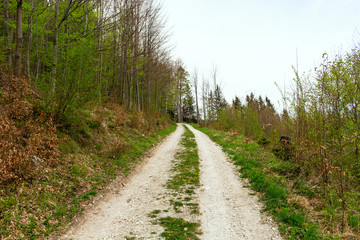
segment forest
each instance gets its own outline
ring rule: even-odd
[[[168,122],[188,122],[238,135],[244,135],[248,141],[254,141],[291,166],[283,172],[296,171],[296,181],[303,180],[311,190],[308,197],[316,196],[324,206],[320,219],[328,223],[324,228],[329,232],[360,232],[360,145],[360,48],[357,44],[351,51],[331,57],[325,52],[321,57],[322,63],[307,73],[300,73],[295,69],[292,89],[285,92],[279,91],[283,98],[284,108],[280,114],[268,97],[256,96],[252,93],[246,96],[236,96],[231,103],[227,103],[223,94],[216,67],[200,82],[198,70],[189,71],[182,59],[174,59],[162,6],[157,0],[60,0],[50,1],[28,0],[3,0],[0,4],[0,130],[0,185],[9,186],[25,179],[34,168],[28,166],[38,161],[28,157],[36,156],[54,167],[65,148],[59,147],[59,139],[68,134],[79,146],[87,141],[86,131],[99,127],[97,122],[89,121],[87,129],[81,129],[82,113],[105,104],[113,107],[112,111],[128,116],[130,120],[117,121],[112,128],[121,127],[127,124],[135,129],[141,126],[145,135],[152,131],[151,124],[166,127]],[[123,141],[114,144],[115,152],[120,153],[128,146]],[[7,218],[0,209],[0,219],[5,223]],[[10,222],[1,226],[0,230],[6,229]],[[3,197],[0,206],[7,206]],[[147,126],[144,121],[154,121]]]

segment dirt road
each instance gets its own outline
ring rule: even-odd
[[[149,154],[152,155],[145,159],[143,164],[138,168],[125,184],[120,179],[114,182],[112,190],[97,204],[86,212],[68,231],[61,239],[160,239],[160,234],[163,230],[161,226],[152,224],[152,219],[148,216],[154,209],[169,209],[168,193],[165,185],[170,176],[170,170],[179,147],[181,136],[184,132],[184,127],[180,124],[176,130]],[[277,229],[268,217],[264,217],[260,213],[261,206],[257,201],[256,197],[249,195],[249,190],[243,187],[238,175],[219,146],[214,143],[204,134],[188,126],[195,135],[200,159],[200,187],[197,192],[200,209],[199,217],[187,216],[180,216],[186,219],[196,220],[200,223],[203,234],[198,237],[211,240],[219,239],[223,240],[230,239],[281,239]]]
[[[198,146],[200,162],[200,181],[201,185],[199,197],[201,217],[201,223],[203,234],[202,239],[249,239],[281,239],[280,235],[275,227],[269,224],[271,220],[260,214],[261,207],[254,196],[249,195],[250,191],[242,186],[239,176],[220,147],[209,139],[205,134],[189,126],[190,130],[194,132]]]

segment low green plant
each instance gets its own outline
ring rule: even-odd
[[[74,140],[70,138],[71,139],[64,139],[64,140],[60,142],[59,146],[59,150],[64,154],[70,154],[68,153],[76,154],[80,151],[80,147],[78,145]]]
[[[264,136],[263,136],[259,138],[257,142],[258,144],[263,146],[267,146],[272,142],[269,140]]]
[[[197,235],[201,234],[201,231],[199,229],[200,225],[199,223],[189,222],[181,218],[177,218],[168,217],[164,218],[160,218],[157,223],[165,228],[165,229],[163,233],[161,233],[161,236],[165,238],[167,240],[187,240],[189,239],[196,240],[200,239]]]

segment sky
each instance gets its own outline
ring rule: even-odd
[[[225,98],[230,104],[235,95],[244,100],[246,95],[252,92],[257,96],[268,96],[278,110],[282,110],[282,97],[275,82],[283,91],[284,87],[290,91],[293,83],[294,73],[291,66],[298,66],[299,72],[308,72],[321,62],[321,58],[324,52],[328,53],[330,57],[340,53],[344,53],[360,43],[360,1],[356,0],[196,0],[163,0],[163,12],[167,19],[167,25],[170,35],[170,44],[174,46],[173,55],[174,59],[180,58],[185,64],[187,71],[191,74],[194,68],[198,69],[200,82],[203,76],[209,79],[212,69],[216,67],[218,75],[218,80],[221,84]]]

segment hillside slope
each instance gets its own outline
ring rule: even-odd
[[[96,104],[60,117],[55,117],[51,111],[45,111],[43,100],[36,90],[25,79],[18,81],[14,78],[7,78],[1,77],[0,82],[0,185],[0,239],[41,239],[65,225],[87,205],[91,202],[92,197],[102,192],[103,188],[113,179],[118,176],[126,176],[140,160],[139,157],[177,127],[169,124],[169,119],[160,115],[152,115],[141,112],[128,112],[115,103]]]

